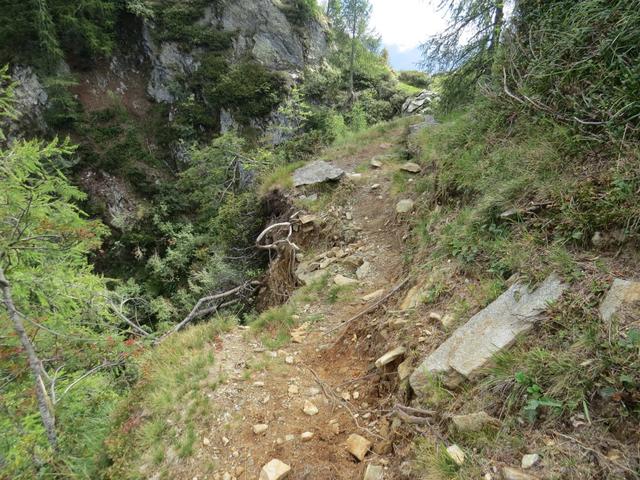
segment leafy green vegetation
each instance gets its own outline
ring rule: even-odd
[[[627,52],[635,52],[638,14],[625,11],[629,3],[590,1],[519,2],[507,22],[499,15],[502,1],[445,2],[455,12],[449,34],[431,40],[427,48],[433,63],[453,62],[448,73],[437,78],[443,98],[439,124],[409,137],[409,147],[428,173],[415,183],[415,192],[421,194],[421,212],[415,224],[421,251],[413,256],[422,260],[418,270],[431,273],[444,269],[449,279],[435,301],[461,322],[482,308],[518,276],[536,283],[552,271],[560,274],[571,287],[536,326],[536,335],[523,336],[510,348],[497,354],[477,385],[463,384],[451,392],[459,406],[442,400],[443,390],[437,378],[428,386],[424,402],[444,410],[489,411],[504,423],[495,435],[448,433],[472,458],[456,471],[449,470],[437,442],[416,445],[417,467],[435,478],[467,478],[479,476],[498,460],[512,462],[538,437],[523,426],[535,425],[536,434],[569,438],[627,438],[630,446],[635,440],[632,426],[640,413],[637,400],[637,354],[637,331],[617,320],[605,325],[598,308],[614,277],[634,278],[640,214],[631,197],[638,186],[638,150],[635,123],[627,116],[636,106],[625,86],[618,83],[633,70]],[[587,462],[570,461],[579,478],[612,478],[638,469],[634,459],[625,455],[605,473]],[[544,469],[547,475],[560,475],[568,452],[555,445],[536,448],[546,452]],[[475,39],[463,45],[454,38],[458,22],[476,18]],[[490,25],[503,30],[498,44]],[[599,102],[605,101],[621,107],[615,112]],[[494,14],[480,13],[482,5]],[[461,286],[459,276],[471,281]],[[624,251],[625,261],[616,259]]]
[[[106,229],[98,222],[89,220],[75,204],[86,196],[70,183],[58,170],[58,161],[72,154],[74,147],[68,142],[55,139],[50,142],[18,140],[0,148],[0,282],[3,307],[0,311],[2,344],[0,351],[3,398],[3,407],[0,411],[0,425],[4,433],[0,445],[3,473],[13,478],[32,478],[39,474],[73,476],[90,472],[93,467],[92,457],[101,449],[100,444],[108,429],[108,416],[119,397],[119,390],[128,384],[126,366],[131,344],[127,343],[125,330],[110,313],[103,299],[107,291],[104,279],[93,272],[88,260],[90,252],[98,247]],[[0,80],[0,103],[10,108],[12,92],[4,75]],[[0,114],[5,117],[13,112],[4,109]]]
[[[24,62],[50,71],[58,67],[59,62],[70,54],[81,64],[88,65],[97,58],[111,54],[115,45],[115,25],[118,14],[122,11],[124,3],[101,0],[88,0],[80,3],[68,0],[56,0],[52,1],[32,0],[25,2],[10,0],[3,3],[3,18],[12,20],[3,22],[0,26],[0,64]]]
[[[432,82],[431,76],[424,72],[420,71],[410,70],[399,72],[398,80],[404,84],[411,86],[420,90],[423,90],[429,88]]]

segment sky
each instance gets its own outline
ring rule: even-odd
[[[373,7],[371,19],[371,26],[377,33],[381,35],[384,46],[389,50],[391,66],[397,70],[409,70],[418,68],[416,64],[420,62],[421,58],[419,47],[428,37],[441,31],[445,28],[446,24],[442,14],[436,8],[440,0],[370,0]]]

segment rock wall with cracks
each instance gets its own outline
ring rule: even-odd
[[[306,67],[312,67],[320,64],[327,53],[328,47],[327,33],[329,28],[322,19],[311,20],[302,28],[297,27],[290,22],[278,0],[253,0],[233,1],[225,0],[216,9],[213,4],[204,10],[203,17],[199,22],[200,26],[235,33],[232,50],[232,63],[248,56],[257,61],[269,70],[288,73],[295,81]],[[170,91],[171,83],[183,76],[191,74],[200,67],[196,57],[197,51],[183,52],[176,42],[154,42],[153,31],[155,27],[152,22],[147,22],[143,30],[145,49],[152,66],[148,88],[148,93],[155,101],[171,103],[175,100]]]

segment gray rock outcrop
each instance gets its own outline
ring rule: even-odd
[[[270,0],[238,0],[225,2],[218,8],[211,6],[204,9],[202,19],[198,22],[200,26],[234,33],[231,59],[232,63],[248,56],[256,60],[269,70],[289,73],[293,82],[305,68],[315,66],[321,63],[328,50],[327,27],[319,18],[308,21],[303,28],[298,28],[290,22],[278,1]],[[150,22],[143,28],[143,44],[151,65],[150,77],[147,91],[156,102],[171,103],[175,100],[171,85],[182,77],[192,75],[200,66],[197,58],[200,48],[186,53],[176,42],[156,42],[153,33],[155,26]]]
[[[433,111],[433,107],[438,98],[437,93],[428,90],[424,90],[418,95],[408,98],[404,103],[402,107],[402,115],[431,114]]]
[[[212,9],[207,9],[204,22],[211,23],[212,29],[217,23],[221,24],[224,30],[238,32],[234,45],[234,57],[239,58],[248,54],[271,70],[288,71],[300,71],[307,66],[317,64],[324,58],[327,50],[326,26],[318,20],[312,20],[302,29],[296,28],[289,20],[276,1],[271,0],[227,1],[221,10],[220,18],[216,18]]]
[[[546,309],[549,303],[558,300],[566,287],[556,275],[551,275],[536,289],[532,291],[525,285],[517,282],[487,307],[475,315],[464,325],[458,328],[450,337],[425,359],[410,377],[411,386],[417,392],[428,386],[432,375],[456,373],[470,379],[489,362],[494,354],[510,346],[515,340],[517,336],[530,330]]]
[[[153,26],[148,24],[143,27],[143,43],[145,51],[151,63],[151,68],[149,82],[147,88],[147,92],[157,103],[171,103],[176,100],[172,92],[172,84],[180,77],[192,74],[198,69],[199,64],[194,57],[193,53],[183,53],[176,42],[163,42],[159,44],[154,40],[152,33]]]
[[[48,105],[48,95],[38,77],[31,67],[25,66],[15,66],[11,72],[11,80],[16,83],[16,87],[14,91],[14,107],[18,113],[18,118],[2,122],[4,133],[7,137],[21,136],[25,130],[46,130],[46,124],[43,115]]]
[[[318,184],[323,182],[339,180],[345,173],[342,169],[335,167],[324,161],[316,161],[296,170],[293,174],[293,183],[295,187]]]

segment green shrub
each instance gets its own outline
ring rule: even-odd
[[[276,73],[271,72],[255,61],[245,60],[233,66],[221,79],[215,90],[214,98],[220,106],[233,110],[237,115],[237,119],[243,123],[248,124],[250,120],[263,117],[271,113],[283,98],[285,83],[283,77]]]
[[[399,72],[398,77],[399,81],[414,87],[421,89],[426,89],[430,87],[432,80],[429,74],[419,71],[412,70],[410,71],[403,71]]]
[[[311,21],[315,19],[318,13],[318,6],[316,0],[284,0],[281,6],[281,8],[284,12],[288,20],[294,25],[298,27],[304,27]]]
[[[1,15],[4,19],[0,23],[0,64],[11,63],[23,63],[30,64],[52,72],[67,55],[72,55],[82,66],[90,65],[96,59],[111,54],[115,46],[115,24],[122,7],[119,3],[106,0],[89,0],[81,3],[71,0],[57,0],[48,2],[21,2],[11,1],[3,3]]]

